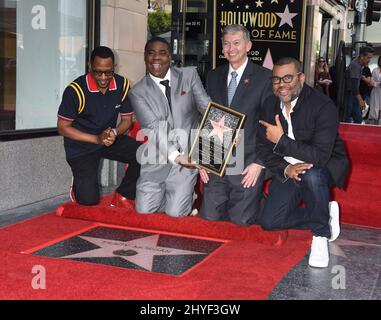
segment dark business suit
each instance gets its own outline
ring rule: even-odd
[[[275,117],[278,113],[285,134],[281,137],[276,146],[266,138],[266,128],[261,125],[257,133],[257,153],[264,164],[275,176],[270,187],[270,193],[261,216],[261,225],[267,230],[292,228],[311,229],[315,235],[330,238],[328,205],[329,199],[329,187],[334,183],[339,187],[343,187],[348,170],[348,161],[344,145],[338,134],[339,119],[336,107],[331,99],[305,84],[290,116],[295,140],[288,137],[288,124],[282,113],[280,100],[274,95],[267,99],[261,111],[260,119],[275,125]],[[292,157],[307,163],[313,164],[313,168],[306,171],[302,178],[301,182],[285,178],[284,171],[289,164],[283,157]],[[305,201],[305,208],[299,208],[300,200]]]
[[[242,171],[250,164],[254,162],[260,164],[255,151],[255,143],[256,132],[258,125],[260,107],[267,97],[272,94],[271,83],[270,79],[271,75],[271,71],[255,64],[249,60],[240,80],[234,96],[230,106],[233,109],[245,114],[247,117],[237,150],[233,155],[238,169],[232,174],[229,167],[227,173],[223,178],[210,174],[210,179],[208,183],[204,185],[204,194],[201,209],[201,216],[206,219],[211,220],[229,220],[237,224],[246,225],[255,223],[260,209],[261,194],[264,171],[263,169],[255,186],[247,189],[243,188],[241,182],[243,178]],[[227,83],[229,68],[229,63],[209,72],[207,79],[207,92],[213,102],[228,106],[228,88]]]

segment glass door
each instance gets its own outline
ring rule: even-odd
[[[173,1],[172,22],[172,36],[171,40],[172,44],[174,64],[177,66],[192,66],[196,67],[203,82],[205,82],[207,73],[213,66],[212,56],[213,48],[213,0],[181,0],[179,1]]]
[[[85,71],[86,67],[88,16],[87,0],[0,0],[0,131],[51,129],[56,127],[56,115],[63,91],[68,84]]]

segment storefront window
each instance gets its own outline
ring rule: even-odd
[[[0,0],[0,131],[52,128],[56,126],[56,113],[66,84],[85,72],[87,44],[87,0]]]

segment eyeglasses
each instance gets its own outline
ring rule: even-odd
[[[323,62],[324,64],[325,62],[325,60],[319,60],[319,63]]]
[[[273,84],[280,84],[282,80],[284,83],[288,83],[292,82],[295,76],[299,76],[301,73],[302,72],[298,72],[296,75],[292,75],[288,74],[282,77],[275,76],[271,77],[271,80]]]
[[[110,77],[114,76],[115,71],[113,70],[102,71],[98,70],[92,70],[92,72],[96,77],[100,77],[104,74],[106,77]]]

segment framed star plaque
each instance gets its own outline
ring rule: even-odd
[[[210,102],[201,123],[196,136],[193,142],[191,150],[189,154],[189,160],[195,163],[209,172],[213,173],[221,177],[225,174],[225,170],[235,145],[235,141],[239,134],[239,132],[243,126],[246,117],[245,115],[230,108],[218,104],[214,102]]]

